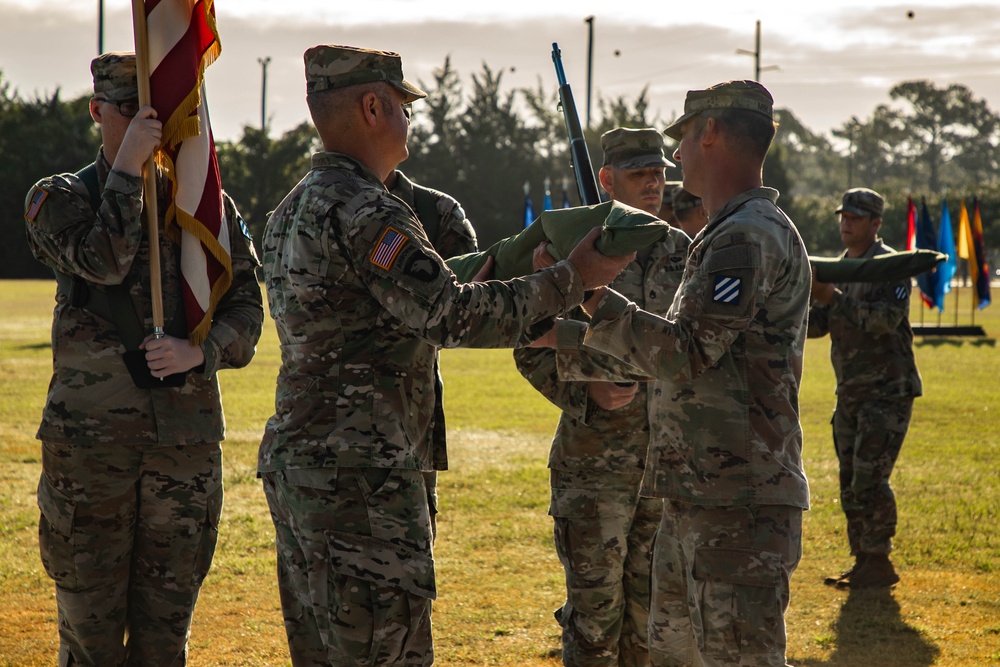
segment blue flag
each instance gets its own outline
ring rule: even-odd
[[[527,228],[534,221],[535,217],[532,201],[529,195],[525,193],[524,210],[524,227]]]
[[[562,208],[566,209],[571,207],[570,199],[567,190],[563,187],[562,194]]]
[[[927,207],[926,203],[922,198],[920,214],[917,221],[916,236],[916,247],[920,249],[937,250],[937,244],[935,232]],[[932,308],[938,306],[937,299],[937,284],[938,274],[934,272],[929,272],[918,275],[917,280],[922,299],[927,307]]]
[[[546,190],[544,195],[543,204],[543,210],[552,210],[553,206],[552,205],[552,200],[551,195],[549,190]]]
[[[945,295],[950,292],[952,279],[957,271],[956,251],[949,210],[945,199],[943,199],[941,217],[937,245],[937,250],[948,255],[948,260],[938,265],[936,272],[937,278],[935,301],[939,311],[943,311]]]

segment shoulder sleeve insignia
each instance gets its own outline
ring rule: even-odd
[[[894,289],[896,299],[901,301],[906,299],[908,295],[907,294],[907,288],[903,285],[897,285]]]
[[[42,206],[49,194],[45,189],[35,186],[29,195],[27,201],[27,205],[24,216],[28,222],[34,222]]]
[[[713,301],[720,303],[731,304],[739,303],[741,287],[741,278],[733,276],[716,275],[714,281]]]
[[[407,242],[409,238],[391,226],[385,229],[375,246],[370,256],[371,263],[387,271],[391,268],[400,251]]]

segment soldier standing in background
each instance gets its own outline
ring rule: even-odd
[[[826,578],[824,583],[843,588],[888,587],[900,580],[889,558],[897,523],[896,503],[889,479],[908,430],[914,399],[922,394],[922,383],[914,360],[912,331],[908,318],[911,283],[909,279],[890,283],[813,283],[808,336],[831,335],[831,358],[837,381],[837,401],[832,421],[833,440],[840,467],[840,499],[847,521],[847,537],[854,565],[841,575]],[[884,203],[882,196],[867,188],[848,189],[835,212],[839,215],[840,234],[846,249],[841,257],[870,258],[895,252],[878,238]]]
[[[702,198],[711,220],[689,249],[684,276],[666,318],[643,311],[611,290],[600,290],[585,306],[593,314],[590,324],[565,320],[534,344],[594,350],[611,354],[660,379],[653,390],[663,393],[649,422],[654,427],[642,493],[664,499],[664,512],[654,545],[649,641],[653,666],[785,665],[785,614],[790,598],[790,579],[801,557],[802,511],[808,507],[808,486],[801,462],[802,435],[798,406],[810,286],[809,257],[794,225],[776,205],[777,191],[762,186],[761,167],[775,132],[772,95],[754,81],[733,81],[687,93],[683,115],[664,132],[680,142],[673,158],[681,163],[685,189]]]
[[[130,336],[116,323],[135,320],[136,342],[152,327],[148,236],[140,214],[143,208],[142,168],[160,141],[161,125],[152,107],[139,107],[134,54],[106,53],[91,62],[95,90],[89,108],[104,143],[94,164],[75,174],[60,174],[39,181],[28,194],[25,213],[29,244],[37,258],[55,270],[58,282],[52,334],[53,374],[38,436],[42,443],[42,473],[38,488],[40,553],[47,573],[56,583],[61,666],[185,665],[192,615],[201,585],[212,562],[223,501],[221,441],[225,432],[217,370],[244,366],[252,359],[263,321],[261,294],[254,272],[259,264],[246,228],[228,195],[223,198],[231,243],[233,282],[217,306],[207,338],[197,347],[186,339],[180,277],[180,247],[162,230],[165,205],[160,204],[160,248],[164,311],[168,336],[140,341],[150,373],[157,378],[189,371],[182,387],[137,388],[121,356]]]
[[[476,233],[459,202],[448,194],[414,183],[402,171],[395,169],[386,180],[385,184],[389,192],[403,201],[415,212],[428,239],[436,252],[443,259],[478,251]],[[428,429],[428,435],[436,442],[431,446],[444,452],[446,448],[446,424],[443,406],[443,382],[440,371],[440,359],[435,359],[434,367],[436,400],[432,422]],[[436,539],[436,516],[438,512],[437,471],[424,471],[432,526],[432,534]]]
[[[672,193],[675,188],[680,186],[680,181],[667,181],[664,188],[661,205],[658,212],[655,212],[655,215],[666,222],[674,226],[678,226],[677,224],[673,206]]]
[[[686,190],[681,186],[677,186],[671,194],[673,202],[673,208],[676,224],[693,240],[697,235],[708,223],[708,216],[702,204],[702,200]]]
[[[581,303],[585,289],[611,282],[632,257],[606,258],[595,249],[596,229],[562,263],[515,281],[460,284],[430,244],[412,210],[387,192],[383,182],[407,155],[409,104],[426,94],[405,80],[397,53],[323,44],[305,51],[307,103],[326,152],[314,154],[311,170],[280,204],[268,221],[263,240],[265,282],[283,353],[273,416],[268,421],[259,452],[258,467],[276,531],[279,589],[292,662],[295,666],[396,665],[420,666],[433,664],[430,611],[436,592],[428,495],[423,472],[446,469],[446,454],[428,434],[436,403],[434,364],[440,347],[509,347],[530,341],[559,314]]]
[[[590,381],[559,381],[554,350],[527,348],[513,352],[519,369],[530,383],[562,412],[550,450],[551,503],[548,510],[554,521],[554,543],[565,572],[566,600],[555,616],[562,627],[563,664],[569,667],[640,667],[649,665],[648,635],[649,583],[653,538],[662,514],[662,500],[639,497],[649,439],[649,402],[656,399],[647,391],[649,377],[619,377],[620,382],[607,381],[608,362],[599,355],[574,355],[576,364],[593,368]],[[663,136],[655,129],[616,128],[600,137],[605,159],[598,178],[611,199],[656,215],[663,198],[665,167],[673,165],[665,158]],[[642,251],[614,282],[612,287],[648,311],[666,313],[682,276],[689,239],[680,229],[670,228],[664,240]],[[572,316],[586,321],[586,314],[579,309]],[[622,364],[611,358],[614,368]]]

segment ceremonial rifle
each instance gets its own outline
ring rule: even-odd
[[[571,163],[573,167],[581,201],[583,205],[593,205],[601,202],[596,180],[571,89],[566,79],[559,48],[557,43],[553,43],[552,55],[559,85],[559,105],[563,114],[570,142]]]

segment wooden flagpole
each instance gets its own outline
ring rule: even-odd
[[[154,337],[161,338],[165,335],[159,238],[158,211],[155,153],[149,157],[143,171],[144,187],[144,208],[147,226],[150,262],[150,283]],[[132,0],[134,37],[137,67],[138,94],[140,107],[149,105],[151,101],[149,52],[145,0]]]

